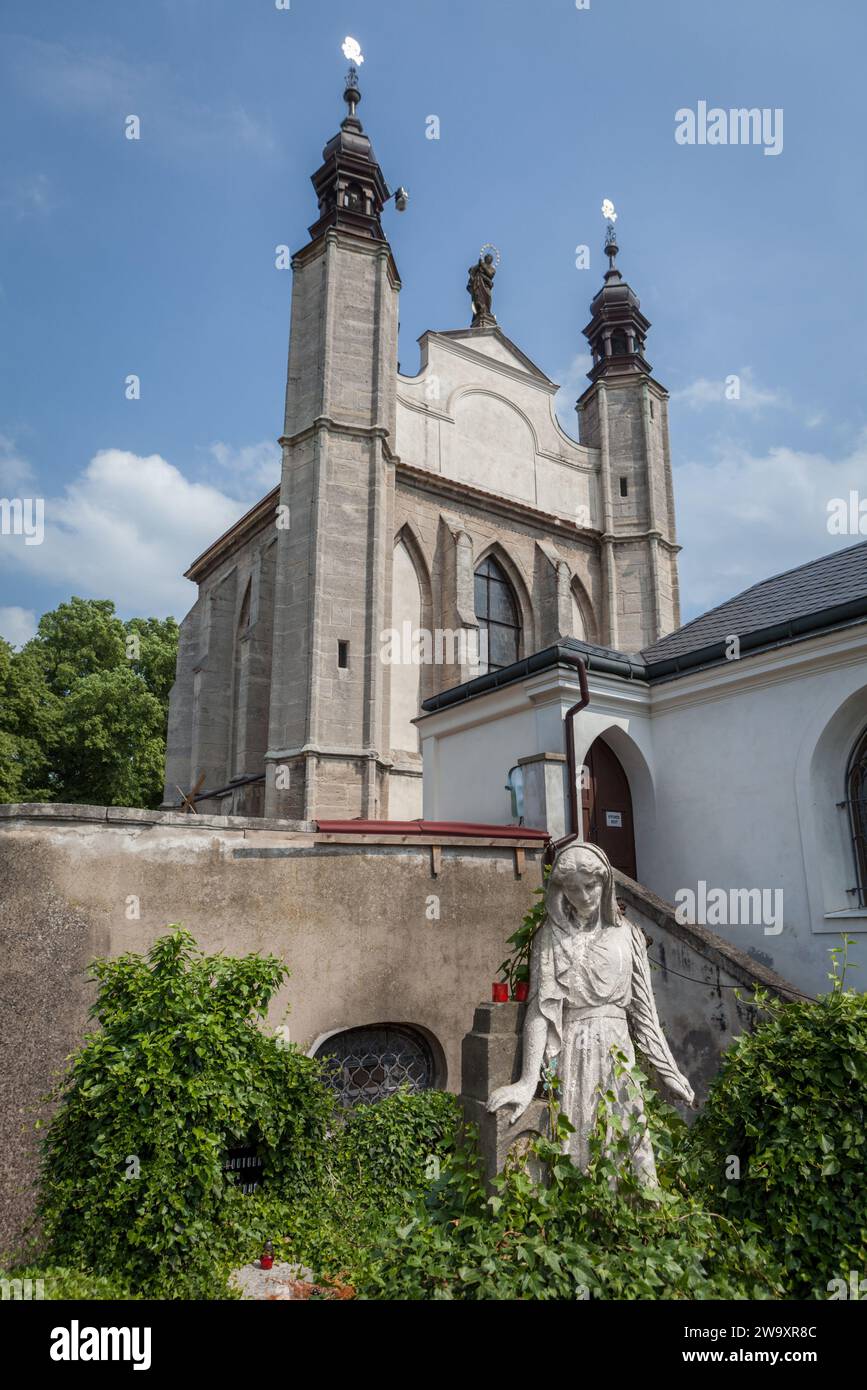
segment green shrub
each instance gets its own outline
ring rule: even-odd
[[[867,1269],[867,1188],[864,1181],[864,1150],[867,1121],[867,997],[837,990],[818,999],[784,1005],[768,996],[760,999],[769,1017],[755,1033],[739,1036],[727,1052],[690,1139],[693,1171],[709,1196],[735,1223],[760,1226],[765,1242],[785,1269],[789,1297],[827,1297],[829,1280]],[[740,1177],[734,1178],[733,1158],[739,1161]]]
[[[266,1191],[247,1198],[236,1233],[237,1264],[257,1256],[266,1238],[273,1239],[278,1258],[309,1267],[319,1281],[336,1280],[354,1285],[370,1279],[380,1241],[409,1217],[420,1194],[429,1189],[454,1147],[461,1114],[456,1096],[435,1090],[415,1094],[402,1090],[381,1101],[349,1111],[335,1125],[326,1153],[324,1170],[317,1190],[300,1200]]]
[[[316,1062],[269,1036],[258,1026],[271,997],[288,973],[276,956],[204,956],[186,931],[175,929],[157,940],[146,957],[130,954],[91,966],[98,988],[93,1014],[101,1028],[86,1038],[58,1092],[59,1108],[44,1142],[41,1217],[54,1261],[125,1281],[141,1292],[223,1293],[220,1270],[228,1257],[230,1241],[248,1200],[222,1166],[226,1146],[251,1141],[264,1159],[264,1185],[298,1200],[316,1190],[323,1173],[326,1132],[334,1104]]]
[[[554,1142],[539,1140],[534,1149],[548,1176],[545,1184],[533,1180],[526,1168],[518,1165],[496,1179],[492,1196],[485,1189],[473,1144],[457,1148],[440,1177],[403,1222],[385,1236],[357,1288],[362,1297],[385,1299],[540,1300],[588,1298],[611,1299],[733,1299],[779,1297],[783,1291],[780,1274],[753,1232],[745,1232],[683,1189],[684,1124],[676,1113],[648,1092],[646,1101],[659,1168],[660,1186],[650,1192],[631,1175],[626,1158],[635,1138],[633,1125],[616,1125],[605,1152],[605,1112],[599,1117],[590,1172],[582,1175]],[[556,1126],[560,1140],[570,1126],[561,1115]],[[642,1074],[635,1068],[632,1073],[638,1085]]]
[[[449,1093],[432,1090],[414,1094],[406,1090],[401,1090],[376,1104],[359,1106],[347,1113],[338,1141],[336,1160],[339,1167],[339,1181],[356,1187],[360,1184],[380,1201],[384,1192],[421,1189],[438,1174],[439,1166],[454,1144],[461,1111],[456,1097]]]
[[[0,1279],[31,1281],[31,1298],[39,1297],[47,1301],[57,1300],[84,1301],[94,1300],[113,1301],[124,1301],[135,1300],[138,1296],[115,1276],[101,1276],[59,1266],[48,1264],[39,1266],[27,1266],[6,1274],[0,1273]]]
[[[627,1160],[639,1124],[600,1110],[589,1173],[579,1173],[557,1144],[542,1139],[536,1153],[548,1181],[533,1181],[527,1167],[515,1166],[486,1190],[473,1145],[460,1141],[460,1106],[447,1092],[399,1093],[375,1105],[339,1113],[317,1063],[279,1043],[259,1026],[272,994],[288,973],[277,958],[204,956],[188,934],[178,929],[159,939],[146,955],[96,963],[98,1031],[86,1038],[60,1088],[58,1112],[45,1140],[41,1213],[48,1244],[44,1265],[7,1276],[45,1278],[45,1297],[226,1297],[229,1269],[257,1258],[266,1239],[274,1240],[277,1258],[309,1266],[318,1281],[373,1299],[729,1299],[827,1296],[828,1282],[867,1264],[867,1203],[861,1181],[867,1093],[867,998],[836,990],[820,1000],[788,1005],[760,996],[767,1018],[755,1032],[735,1040],[692,1132],[632,1068],[632,1084],[642,1087],[660,1183],[651,1191],[637,1183]],[[226,1146],[252,1140],[265,1162],[262,1190],[244,1195],[221,1167]],[[553,1092],[548,1115],[559,1142],[569,1130]],[[730,1177],[732,1155],[740,1160],[740,1180]]]

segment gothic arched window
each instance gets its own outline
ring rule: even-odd
[[[490,555],[480,565],[475,573],[474,605],[481,636],[484,631],[487,636],[487,670],[496,670],[518,660],[520,653],[520,630],[519,609],[511,586],[501,566]]]
[[[846,803],[848,808],[856,878],[854,891],[859,906],[867,906],[867,729],[865,729],[856,743],[849,761],[846,777]]]

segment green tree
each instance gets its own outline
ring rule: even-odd
[[[74,598],[41,617],[36,636],[16,653],[5,641],[0,646],[0,800],[57,801],[143,806],[160,804],[169,694],[174,677],[179,627],[174,619],[136,618],[121,622],[111,601]]]
[[[54,796],[48,750],[53,746],[60,717],[60,702],[47,685],[42,655],[35,643],[28,643],[22,652],[17,652],[4,640],[0,638],[0,801],[49,800]]]
[[[161,800],[165,751],[165,713],[159,701],[131,669],[99,671],[77,679],[62,703],[62,714],[52,766],[59,782],[59,799],[101,805],[154,806]]]
[[[132,636],[137,636],[140,656],[131,660],[132,668],[144,681],[147,687],[160,702],[167,717],[169,695],[175,678],[179,633],[177,621],[171,616],[163,620],[152,618],[132,618],[126,624],[127,643]]]
[[[43,658],[46,681],[53,692],[62,696],[69,692],[77,680],[95,673],[123,667],[126,663],[125,629],[120,619],[115,616],[113,603],[109,600],[84,600],[75,596],[67,603],[62,603],[54,610],[41,616],[34,640]]]

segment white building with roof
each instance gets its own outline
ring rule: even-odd
[[[572,832],[603,845],[615,865],[658,895],[811,994],[828,988],[829,950],[845,931],[856,939],[850,958],[864,970],[867,926],[867,541],[761,582],[632,656],[581,641],[563,640],[542,652],[428,699],[418,723],[423,744],[425,818],[511,822],[516,817],[507,782],[522,790],[524,823],[547,826],[556,838]],[[585,662],[590,702],[574,716],[575,774],[581,809],[578,825],[570,825],[564,718],[581,697],[576,657]],[[864,987],[857,973],[848,983]]]

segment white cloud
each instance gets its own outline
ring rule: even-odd
[[[250,496],[251,489],[261,494],[271,490],[280,481],[281,463],[281,447],[273,440],[263,440],[257,443],[235,447],[219,441],[210,444],[208,452],[227,476],[226,485],[235,495]]]
[[[18,606],[1,606],[0,611],[0,635],[14,647],[21,647],[35,635],[37,623],[37,618],[35,612]]]
[[[20,455],[13,440],[6,435],[0,434],[0,493],[5,496],[21,495],[21,491],[33,482],[33,475],[29,463]]]
[[[181,576],[192,560],[237,519],[250,503],[229,497],[211,485],[188,481],[177,468],[158,455],[142,457],[116,448],[98,452],[81,474],[67,486],[64,496],[45,500],[45,538],[41,545],[26,546],[15,538],[6,538],[0,550],[0,563],[82,597],[111,597],[121,611],[158,616],[183,616],[195,599],[195,588]]]
[[[587,372],[592,368],[592,355],[588,353],[579,353],[572,360],[568,367],[557,375],[562,383],[554,399],[554,409],[561,427],[573,438],[577,438],[578,429],[574,403],[588,387]]]
[[[684,622],[755,583],[835,549],[865,539],[857,534],[840,538],[828,532],[828,503],[835,498],[846,498],[853,489],[867,496],[867,430],[847,455],[835,459],[823,454],[776,446],[760,457],[733,443],[718,442],[709,460],[691,461],[675,469],[674,480],[679,538],[683,547],[679,563]]]
[[[695,411],[721,405],[734,411],[738,410],[755,415],[769,408],[784,408],[789,403],[782,393],[758,385],[751,367],[745,366],[729,376],[715,380],[702,377],[697,379],[688,386],[671,392],[672,402]],[[735,388],[738,392],[737,398],[731,395]]]

